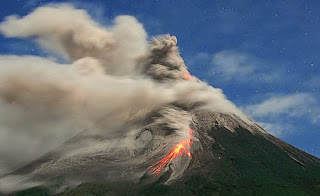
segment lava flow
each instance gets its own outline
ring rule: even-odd
[[[191,150],[191,146],[193,142],[192,138],[193,136],[193,130],[190,126],[189,128],[189,138],[187,139],[185,139],[180,142],[175,146],[174,147],[168,155],[154,164],[148,167],[148,169],[150,169],[154,168],[152,173],[158,175],[160,174],[162,170],[166,165],[177,157],[180,156],[186,155],[190,157],[192,156]]]

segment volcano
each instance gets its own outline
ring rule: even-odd
[[[88,155],[75,155],[64,159],[57,149],[25,167],[17,170],[10,174],[16,176],[20,175],[27,176],[32,174],[34,179],[48,180],[45,184],[16,193],[19,195],[45,195],[63,190],[56,195],[318,195],[320,190],[320,163],[319,159],[300,150],[269,134],[255,123],[249,124],[236,115],[217,113],[206,110],[195,110],[192,114],[192,127],[196,139],[191,146],[192,156],[181,155],[180,160],[172,160],[163,165],[162,171],[156,170],[156,174],[143,170],[153,163],[157,164],[159,156],[150,156],[149,160],[137,161],[141,155],[150,150],[159,137],[156,136],[157,128],[149,128],[143,131],[136,138],[137,145],[141,145],[141,141],[148,144],[143,146],[139,152],[135,152],[135,158],[126,161],[125,152],[119,152],[118,160],[111,159],[109,154],[101,152]],[[64,143],[61,149],[72,148],[73,143],[89,140],[93,143],[103,143],[103,138],[89,136],[83,133]],[[71,176],[80,179],[88,178],[87,182],[75,185],[66,184]],[[165,148],[166,144],[161,144],[158,148]],[[113,176],[111,182],[106,176]],[[140,177],[132,177],[138,173]]]
[[[41,46],[68,58],[71,64],[65,65],[46,58],[34,57],[4,56],[0,60],[11,66],[0,66],[0,105],[6,113],[1,121],[15,136],[20,134],[31,135],[31,142],[23,139],[22,146],[28,148],[37,141],[42,144],[37,147],[47,149],[46,153],[0,176],[0,195],[43,196],[54,195],[58,196],[137,195],[311,195],[320,196],[320,160],[290,145],[271,135],[241,111],[223,95],[222,90],[213,87],[201,81],[191,74],[179,53],[176,37],[168,35],[157,36],[148,40],[142,25],[134,17],[124,16],[116,17],[114,26],[107,28],[93,22],[88,14],[83,10],[78,10],[69,5],[63,4],[38,8],[27,16],[20,18],[16,16],[8,18],[0,24],[0,30],[8,37],[36,37]],[[20,159],[11,153],[16,148],[10,148],[5,165]],[[45,144],[63,138],[67,138],[50,150]],[[44,152],[40,149],[32,149],[38,152]],[[18,142],[7,145],[15,145],[19,146]],[[61,138],[54,134],[62,134]],[[32,138],[38,136],[39,140]]]

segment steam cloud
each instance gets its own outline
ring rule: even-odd
[[[0,31],[7,37],[26,38],[31,37],[44,48],[59,55],[67,60],[70,64],[61,64],[49,58],[33,56],[0,55],[0,169],[0,175],[26,163],[55,148],[73,136],[85,130],[91,133],[104,135],[111,141],[124,141],[127,148],[135,148],[132,144],[125,139],[129,137],[133,129],[137,130],[146,126],[163,124],[176,135],[177,140],[188,137],[188,124],[192,121],[188,111],[201,107],[205,107],[214,111],[236,114],[240,116],[244,116],[233,104],[226,99],[221,90],[209,86],[195,78],[190,76],[186,66],[178,51],[177,40],[174,36],[166,35],[155,37],[148,41],[146,33],[142,25],[133,16],[120,16],[116,17],[112,26],[104,27],[93,21],[85,10],[76,9],[70,5],[63,4],[38,8],[25,17],[9,16],[0,25]],[[158,113],[158,118],[152,118],[153,113]]]

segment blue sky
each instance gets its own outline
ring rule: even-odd
[[[319,12],[320,2],[295,0],[285,1],[268,0],[260,1],[249,0],[237,1],[222,1],[207,0],[195,1],[191,0],[169,1],[110,1],[104,0],[78,1],[2,0],[0,8],[0,19],[12,14],[25,15],[37,7],[48,3],[71,2],[75,7],[87,9],[93,19],[104,25],[110,25],[114,17],[118,15],[133,15],[144,25],[149,36],[168,33],[177,36],[181,54],[191,73],[215,87],[222,88],[228,98],[273,134],[287,142],[320,158],[320,58],[318,54],[320,50],[320,16]],[[30,40],[8,39],[0,35],[0,54],[8,54],[49,55]]]

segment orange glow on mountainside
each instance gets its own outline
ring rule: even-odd
[[[193,136],[193,132],[194,132],[192,128],[189,128],[189,138],[187,139],[185,139],[180,142],[175,146],[174,147],[168,155],[154,164],[148,167],[148,169],[153,169],[152,173],[158,175],[160,174],[162,170],[169,162],[173,161],[176,157],[185,155],[191,157],[192,155],[191,150],[191,146],[193,142],[192,138]]]
[[[189,80],[191,77],[190,73],[187,71],[186,71],[183,78],[186,80]]]

